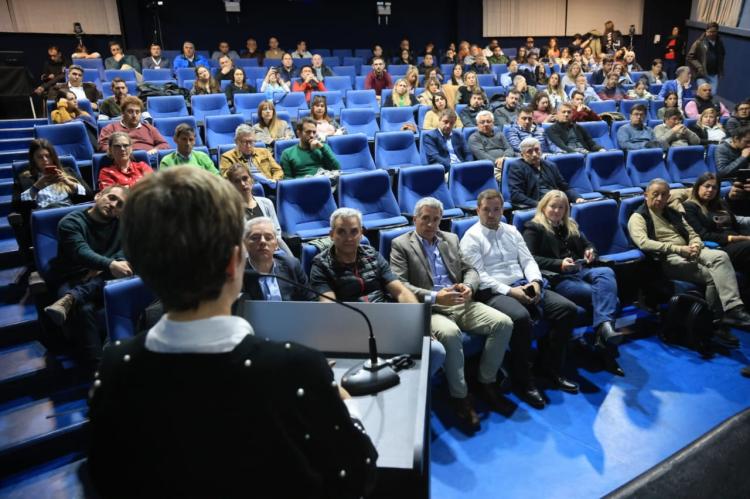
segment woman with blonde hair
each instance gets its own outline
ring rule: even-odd
[[[441,91],[442,87],[440,81],[436,78],[430,78],[425,81],[424,90],[417,98],[418,104],[422,105],[431,106],[432,104],[432,99],[433,95]]]
[[[417,100],[413,94],[409,92],[409,84],[405,78],[401,78],[395,82],[392,92],[385,100],[382,105],[382,107],[405,107],[414,106],[418,104]]]
[[[701,140],[701,144],[705,146],[712,144],[719,144],[724,141],[727,137],[726,131],[719,121],[717,112],[715,108],[709,107],[704,110],[700,115],[696,123],[689,127],[692,131],[696,133]]]
[[[258,107],[257,116],[258,122],[252,127],[256,134],[256,138],[268,145],[272,144],[277,140],[294,139],[294,134],[286,121],[278,118],[273,102],[267,100],[260,103]]]
[[[573,62],[568,65],[565,76],[562,78],[562,82],[563,88],[567,87],[568,85],[575,86],[575,80],[578,75],[583,73],[582,69],[580,64]]]
[[[442,92],[438,92],[433,95],[432,104],[432,109],[425,114],[424,122],[422,128],[424,130],[430,130],[438,127],[440,112],[448,107],[448,102],[446,96]],[[454,128],[463,128],[463,124],[458,116],[457,116]]]
[[[477,89],[483,92],[481,86],[479,85],[476,73],[472,71],[467,71],[464,76],[464,84],[458,88],[457,97],[457,104],[469,104],[471,96],[475,89]],[[489,101],[488,100],[485,95],[485,101]]]
[[[537,206],[533,219],[526,224],[523,236],[529,250],[548,279],[553,290],[593,313],[593,325],[595,332],[595,345],[603,349],[607,347],[614,348],[622,339],[622,334],[614,329],[615,316],[619,307],[615,274],[611,268],[604,266],[596,266],[597,257],[595,248],[580,230],[577,224],[570,216],[570,205],[565,193],[558,190],[551,190],[544,195]],[[617,365],[616,374],[625,375]]]
[[[414,93],[415,89],[419,86],[419,71],[416,66],[410,65],[407,69],[407,71],[404,78],[408,85],[408,89],[409,93]]]

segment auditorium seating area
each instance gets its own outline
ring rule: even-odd
[[[606,371],[590,355],[591,318],[579,307],[579,322],[567,367],[572,377],[582,385],[578,397],[548,389],[549,406],[540,413],[522,405],[510,416],[483,411],[482,433],[467,439],[451,416],[445,390],[433,389],[431,424],[431,496],[438,498],[473,497],[591,497],[605,495],[747,406],[750,387],[737,373],[750,354],[746,333],[740,333],[743,346],[707,361],[685,348],[666,344],[658,338],[659,316],[638,300],[636,266],[644,257],[627,235],[627,217],[643,200],[643,190],[650,179],[661,176],[676,188],[690,186],[701,173],[715,170],[713,147],[689,146],[626,152],[617,149],[617,129],[628,121],[581,123],[606,152],[549,156],[569,183],[588,201],[574,207],[571,213],[607,263],[616,268],[623,306],[617,324],[629,332],[619,360],[627,376],[619,379]],[[0,437],[0,497],[43,497],[55,492],[66,498],[83,494],[86,486],[77,474],[85,455],[88,380],[80,371],[64,337],[42,314],[24,280],[31,267],[42,271],[56,252],[56,224],[71,208],[37,211],[33,218],[35,262],[23,261],[7,219],[13,182],[12,171],[26,161],[30,139],[47,137],[95,189],[103,154],[94,152],[80,123],[56,125],[44,119],[0,121]],[[426,164],[421,136],[426,106],[382,108],[373,90],[364,90],[364,77],[370,69],[362,49],[336,51],[316,48],[336,75],[325,79],[328,110],[348,132],[326,140],[341,164],[342,173],[335,190],[326,177],[283,180],[269,186],[283,232],[305,240],[300,257],[307,272],[317,251],[308,241],[329,234],[328,217],[338,206],[361,210],[368,239],[387,259],[392,239],[412,228],[414,205],[428,195],[442,200],[444,208],[442,227],[460,235],[476,221],[476,197],[487,188],[503,190],[507,221],[520,228],[534,213],[511,205],[506,180],[498,187],[492,162],[472,160],[452,165],[447,175],[442,166]],[[196,128],[196,149],[208,153],[218,167],[218,157],[233,146],[234,130],[242,123],[257,123],[257,107],[267,96],[261,93],[236,95],[232,112],[223,93],[214,95],[149,97],[145,108],[172,148],[174,128],[184,122]],[[132,336],[136,319],[154,297],[137,277],[107,284],[103,319],[112,341]],[[132,95],[138,92],[134,72],[105,70],[100,59],[77,60],[85,69],[84,80],[95,83],[107,99],[112,77],[124,78]],[[273,99],[280,118],[293,124],[310,113],[303,93],[274,94]],[[142,73],[144,84],[173,83],[190,90],[195,70],[146,70]],[[646,104],[652,121],[663,100],[594,102],[589,106],[596,112],[619,112],[627,116],[634,103]],[[268,67],[281,65],[279,60],[239,59],[249,84],[259,89]],[[481,76],[480,83],[488,95],[506,94],[499,80],[508,66],[493,63],[491,74]],[[475,360],[483,339],[465,334],[466,356]],[[278,162],[284,149],[295,146],[299,140],[277,141],[270,150]],[[159,161],[169,150],[150,156],[139,150],[136,157],[158,169]],[[406,74],[406,66],[391,64],[388,70],[395,79]],[[467,126],[461,131],[466,142],[476,128]],[[417,126],[417,133],[401,129],[406,122]],[[506,161],[504,181],[516,160]],[[294,59],[298,66],[310,60]],[[448,75],[452,64],[441,69]]]

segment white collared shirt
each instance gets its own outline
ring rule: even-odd
[[[157,353],[205,353],[210,354],[231,352],[248,335],[254,335],[252,327],[245,319],[234,316],[217,316],[205,319],[190,321],[174,321],[167,318],[166,313],[147,333],[145,344],[147,350]]]
[[[529,282],[542,281],[542,275],[538,266],[517,229],[512,225],[501,223],[497,230],[489,229],[478,222],[467,230],[460,243],[461,251],[470,264],[478,271],[480,278],[480,289],[490,289],[494,292],[505,295],[509,292],[513,283],[524,278]]]

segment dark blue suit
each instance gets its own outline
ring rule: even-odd
[[[445,138],[438,128],[422,134],[422,143],[421,145],[427,164],[442,164],[447,172],[451,168],[450,155]],[[461,162],[474,160],[465,143],[461,131],[453,130],[451,136],[451,141],[455,153]]]
[[[541,168],[538,174],[533,167],[522,160],[514,162],[507,172],[508,178],[508,185],[511,197],[511,203],[516,206],[523,205],[535,207],[543,195],[540,183],[540,179],[552,189],[556,189],[564,192],[571,203],[581,196],[575,189],[571,188],[554,163],[541,159]]]
[[[275,267],[273,273],[277,275],[291,280],[303,286],[309,287],[310,286],[307,276],[296,258],[276,253],[274,256]],[[277,281],[283,301],[314,301],[318,298],[314,293],[294,286],[278,278]],[[253,275],[249,263],[244,276],[243,286],[243,290],[251,300],[265,300],[257,275]]]

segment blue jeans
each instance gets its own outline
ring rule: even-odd
[[[613,321],[619,305],[615,275],[613,269],[606,267],[597,267],[593,268],[584,268],[578,272],[564,275],[563,279],[554,287],[555,291],[582,307],[593,311],[593,325],[595,329],[604,321]]]

